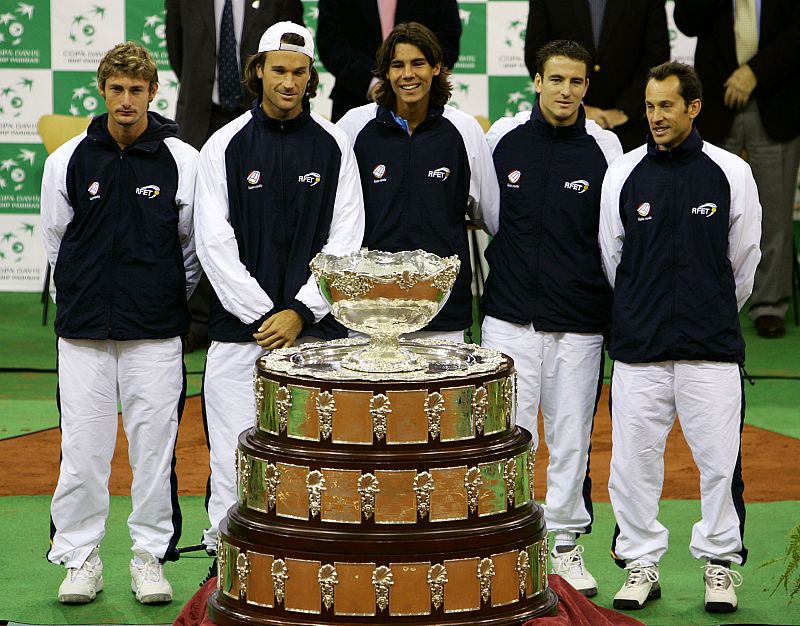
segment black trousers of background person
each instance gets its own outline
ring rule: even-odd
[[[208,331],[209,311],[212,288],[205,274],[203,273],[189,301],[189,306],[191,314],[191,321],[189,333],[186,340],[186,351],[191,352],[195,350],[208,348],[209,344]],[[210,124],[208,137],[222,127],[244,113],[246,109],[240,108],[232,112],[226,112],[218,105],[212,105]]]

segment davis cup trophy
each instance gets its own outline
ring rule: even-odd
[[[254,623],[287,626],[391,624],[517,626],[526,620],[554,612],[557,600],[547,583],[548,546],[542,509],[533,500],[534,453],[530,433],[515,426],[513,363],[508,356],[478,346],[428,340],[400,341],[399,335],[423,328],[444,305],[459,269],[458,258],[442,258],[422,251],[391,253],[364,250],[345,256],[317,255],[310,266],[337,320],[365,336],[275,350],[257,361],[254,380],[255,426],[241,434],[237,451],[238,499],[221,526],[218,544],[218,588],[209,601],[209,617],[219,625]]]

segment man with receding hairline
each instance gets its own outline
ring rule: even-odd
[[[658,564],[668,548],[668,531],[657,519],[664,470],[663,453],[676,413],[700,474],[701,519],[693,528],[689,550],[695,558],[704,560],[705,607],[708,612],[734,612],[739,604],[735,591],[743,579],[731,564],[744,565],[748,554],[743,542],[745,516],[741,464],[741,431],[745,414],[741,370],[744,363],[744,344],[738,314],[751,292],[759,254],[761,206],[750,167],[738,157],[704,141],[693,125],[702,105],[702,85],[693,67],[672,61],[651,69],[646,85],[645,106],[651,134],[646,144],[624,155],[610,167],[603,184],[599,239],[605,273],[614,291],[609,355],[615,360],[611,386],[612,448],[609,493],[617,524],[611,554],[627,572],[627,580],[614,598],[614,608],[634,610],[661,596]]]

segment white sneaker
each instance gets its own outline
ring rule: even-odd
[[[143,563],[137,564],[135,559],[130,562],[131,588],[138,601],[143,604],[150,604],[167,603],[172,601],[172,587],[163,574],[163,567],[156,557],[146,552],[136,550],[135,554]]]
[[[66,577],[59,587],[58,594],[59,602],[67,604],[84,604],[93,601],[98,593],[103,590],[103,565],[95,548],[80,568],[68,568]]]
[[[718,562],[709,561],[704,565],[705,597],[705,610],[714,613],[720,613],[733,612],[737,610],[738,604],[735,588],[741,586],[743,580],[741,574]]]
[[[661,598],[658,564],[647,565],[633,563],[628,566],[627,580],[618,593],[614,596],[613,605],[614,609],[631,610],[637,610],[643,608],[647,600]]]
[[[560,576],[580,593],[588,597],[594,597],[597,593],[597,583],[595,579],[588,571],[585,566],[582,554],[584,550],[582,545],[574,545],[571,550],[564,552],[560,552],[556,549],[551,553],[552,573]]]

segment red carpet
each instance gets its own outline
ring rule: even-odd
[[[549,575],[549,584],[559,597],[558,615],[526,621],[522,626],[642,626],[642,622],[620,613],[597,606],[593,602],[576,591],[560,577],[556,575]],[[207,614],[207,602],[210,595],[216,589],[217,579],[212,578],[190,599],[174,622],[174,626],[214,626]]]

